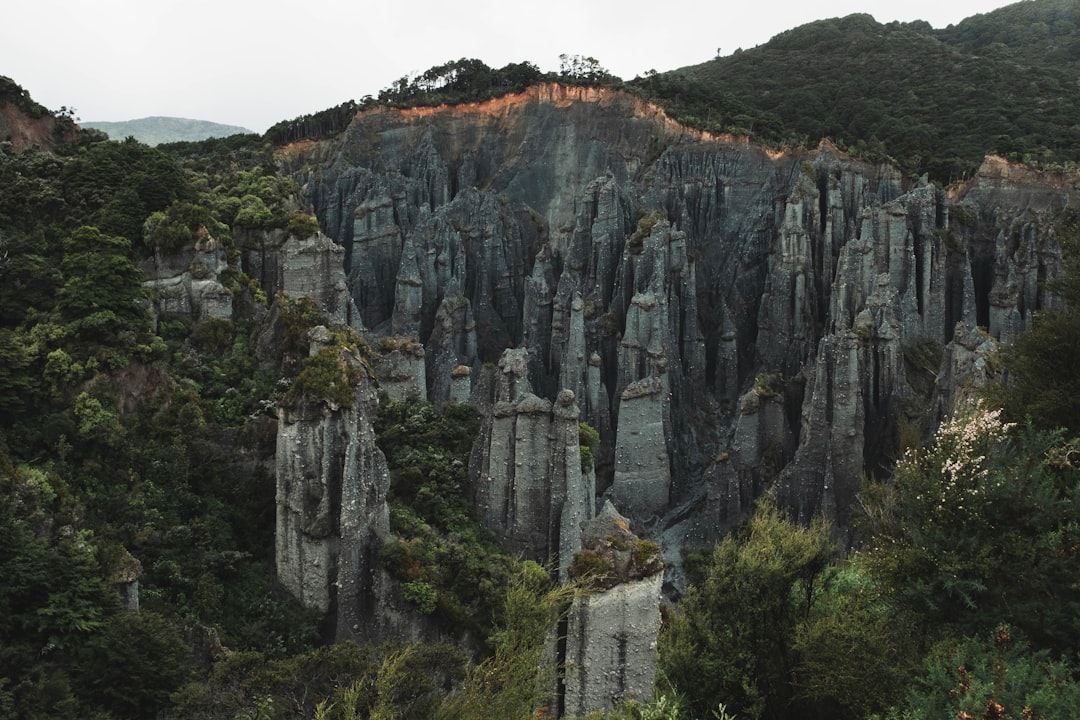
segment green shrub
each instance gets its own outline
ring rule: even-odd
[[[306,239],[317,233],[319,229],[318,220],[312,215],[301,213],[292,213],[289,218],[286,228],[287,233],[299,239]]]
[[[568,569],[570,577],[579,579],[604,578],[613,572],[614,568],[610,560],[605,558],[593,549],[585,549],[575,553]]]
[[[585,474],[593,470],[595,454],[599,451],[600,439],[599,433],[592,427],[586,423],[579,423],[579,436],[581,472]]]
[[[364,372],[358,361],[343,348],[335,346],[322,348],[303,361],[303,368],[291,387],[285,401],[295,403],[302,398],[307,400],[324,401],[338,407],[351,407],[356,397],[356,387],[364,377]]]
[[[643,244],[645,239],[649,237],[656,224],[662,220],[666,219],[665,215],[662,211],[656,210],[643,215],[638,221],[636,229],[630,236],[627,241],[627,248],[633,254],[640,254],[643,250]]]
[[[645,539],[637,539],[631,548],[632,559],[635,565],[639,570],[643,570],[659,559],[660,547],[656,542]]]
[[[422,581],[405,582],[402,586],[403,596],[409,602],[415,605],[420,613],[427,615],[432,614],[436,608],[438,597],[438,592],[430,583]]]

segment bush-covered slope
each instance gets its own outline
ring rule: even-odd
[[[824,136],[871,159],[894,158],[906,171],[946,181],[968,174],[989,151],[1014,159],[1047,164],[1075,163],[1080,157],[1080,8],[1066,0],[1032,0],[973,17],[943,30],[933,30],[926,22],[880,24],[867,14],[812,22],[781,34],[760,46],[698,65],[636,79],[631,84],[684,122],[710,129],[748,133],[768,142],[815,142]]]

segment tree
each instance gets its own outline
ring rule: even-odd
[[[61,318],[76,335],[97,341],[114,336],[122,330],[145,330],[148,324],[146,310],[136,302],[142,297],[142,275],[137,266],[129,259],[130,243],[126,238],[106,235],[95,227],[83,226],[74,231],[64,242],[64,257],[62,264],[64,282],[58,293],[56,308]]]
[[[609,83],[619,80],[602,66],[596,58],[577,55],[568,55],[564,53],[559,56],[560,62],[560,76],[564,79],[572,82],[602,84]]]
[[[815,600],[815,590],[834,552],[827,522],[817,519],[808,527],[799,527],[781,515],[771,503],[763,501],[744,529],[726,538],[713,552],[701,584],[689,587],[660,636],[658,663],[660,671],[689,702],[690,710],[701,718],[723,702],[739,718],[788,718],[789,705],[794,695],[793,674],[798,659],[794,647],[797,624],[807,617]]]
[[[892,606],[880,585],[862,561],[861,555],[857,554],[827,569],[808,618],[797,626],[794,647],[798,657],[795,673],[796,699],[799,719],[816,717],[831,720],[861,720],[882,713],[902,700],[904,691],[921,672],[924,648],[915,618]]]
[[[157,716],[160,712],[169,708],[171,694],[184,684],[193,673],[190,647],[184,642],[179,628],[162,616],[148,610],[116,614],[80,647],[74,662],[76,684],[84,701],[109,711],[115,717],[137,719]]]
[[[7,418],[13,418],[28,406],[39,384],[38,376],[30,368],[33,358],[24,333],[0,328],[0,413]]]
[[[1056,658],[1044,650],[1034,650],[1007,625],[1001,625],[976,637],[942,643],[927,659],[925,672],[917,681],[906,686],[906,696],[903,710],[896,709],[887,716],[892,720],[935,720],[943,717],[970,720],[978,718],[1029,718],[1062,719],[1074,717],[1080,704],[1080,684],[1075,680],[1077,667],[1065,657]]]
[[[435,715],[439,720],[487,720],[492,717],[507,720],[526,720],[533,717],[536,707],[553,685],[555,668],[544,662],[544,652],[548,636],[567,607],[575,589],[571,586],[553,586],[547,571],[536,563],[525,561],[512,581],[505,598],[502,626],[493,634],[494,655],[467,670],[465,680],[460,691],[446,698]]]
[[[1080,444],[1059,434],[1002,423],[1001,412],[977,403],[941,426],[932,447],[909,451],[898,463],[892,482],[868,486],[864,496],[868,545],[864,558],[883,586],[891,589],[890,601],[914,614],[938,633],[962,636],[985,634],[1004,621],[1023,631],[1036,647],[1064,650],[1080,644],[1080,572],[1077,568],[1080,532]]]
[[[204,232],[217,225],[209,211],[198,205],[185,201],[175,201],[164,211],[157,211],[148,216],[142,226],[142,237],[148,249],[170,251],[178,250],[193,241],[198,235],[201,228]]]

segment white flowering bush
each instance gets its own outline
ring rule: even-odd
[[[933,622],[944,624],[964,633],[984,632],[999,622],[1008,622],[1036,638],[1044,638],[1056,647],[1063,636],[1080,642],[1080,471],[1076,440],[1066,443],[1061,434],[1041,432],[1003,422],[1001,412],[977,401],[941,426],[932,446],[910,450],[898,461],[892,482],[867,487],[863,499],[867,511],[868,559],[894,601]]]
[[[977,517],[985,499],[994,496],[1001,479],[994,471],[1003,455],[1007,454],[1007,442],[1010,431],[1016,427],[1016,423],[1003,423],[1001,409],[989,409],[980,401],[976,401],[941,426],[932,447],[908,450],[897,466],[896,475],[898,482],[908,484],[916,493],[915,500],[928,511],[960,521],[965,514],[970,521]]]

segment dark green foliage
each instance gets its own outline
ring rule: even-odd
[[[414,645],[401,648],[388,647],[374,648],[347,642],[316,649],[287,658],[267,662],[255,653],[236,653],[215,665],[206,684],[191,684],[180,693],[176,707],[177,716],[197,720],[234,720],[238,718],[265,718],[269,720],[318,717],[328,720],[355,717],[377,717],[416,720],[430,717],[447,683],[460,682],[464,660],[460,652],[446,645]]]
[[[1007,384],[1003,389],[1002,402],[1011,417],[1022,419],[1026,416],[1042,428],[1064,427],[1074,434],[1080,433],[1080,376],[1075,349],[1080,333],[1080,305],[1073,305],[1066,311],[1045,310],[1036,315],[1033,331],[1021,336],[1006,352]]]
[[[613,84],[619,82],[619,78],[610,74],[606,68],[602,67],[596,58],[577,55],[560,54],[560,71],[559,76],[562,80],[576,84],[600,85],[605,84]]]
[[[206,189],[220,187],[227,190],[232,184],[229,180],[242,171],[258,167],[268,167],[273,165],[272,147],[257,134],[244,134],[220,138],[212,138],[201,141],[177,142],[159,145],[157,149],[173,157],[176,162],[196,176],[195,189],[201,193],[206,191],[200,187],[201,176],[205,178]]]
[[[972,171],[988,151],[1019,160],[1058,164],[1078,161],[1075,118],[1080,116],[1080,99],[1073,91],[1080,66],[1080,36],[1075,6],[1064,0],[1042,0],[1015,4],[938,31],[923,23],[877,23],[867,14],[813,22],[775,36],[769,43],[698,65],[634,80],[631,85],[682,121],[708,130],[750,134],[766,142],[816,144],[820,138],[827,138],[877,163],[894,158],[904,170],[948,182]]]
[[[356,387],[364,376],[364,372],[358,360],[344,346],[323,347],[303,361],[303,368],[291,387],[286,397],[286,402],[296,402],[302,398],[308,401],[322,400],[336,407],[351,407],[355,399]]]
[[[137,302],[143,296],[141,272],[129,258],[130,242],[123,238],[104,235],[97,228],[84,226],[76,230],[64,242],[64,258],[61,267],[65,280],[58,292],[56,308],[60,319],[74,335],[94,340],[120,335],[123,330],[139,331],[147,327],[149,319],[145,311]]]
[[[0,676],[7,681],[0,684],[0,709],[5,703],[18,712],[11,717],[44,718],[77,716],[79,703],[69,683],[68,660],[118,612],[117,595],[107,585],[93,551],[90,533],[70,525],[60,526],[58,522],[71,522],[76,510],[60,477],[28,467],[15,467],[9,459],[7,449],[0,444],[0,578]]]
[[[798,660],[794,672],[796,695],[791,717],[860,720],[883,712],[903,699],[904,691],[918,674],[924,648],[917,618],[902,612],[890,604],[888,596],[857,555],[826,570],[818,587],[810,613],[797,627],[792,647]]]
[[[427,106],[485,100],[514,92],[518,92],[539,81],[543,77],[537,68],[530,63],[511,63],[499,69],[490,68],[480,60],[461,58],[432,68],[413,78],[403,77],[379,93],[378,102],[400,107],[423,105]]]
[[[520,566],[510,582],[501,605],[502,612],[498,627],[492,636],[493,655],[468,669],[465,679],[460,688],[445,699],[434,716],[440,720],[486,720],[493,718],[520,720],[543,716],[533,714],[539,702],[546,697],[555,680],[555,668],[544,661],[544,653],[549,635],[565,612],[575,592],[572,586],[553,586],[548,571],[535,563],[526,560]]]
[[[88,703],[107,710],[114,717],[136,720],[152,717],[171,707],[170,696],[186,682],[194,671],[190,649],[183,640],[181,629],[165,618],[149,610],[116,614],[80,648],[73,661],[74,684]]]
[[[222,220],[233,226],[265,230],[287,227],[292,217],[288,207],[300,190],[295,181],[288,177],[276,174],[271,166],[237,172],[227,179],[228,189],[219,186],[219,195],[227,195],[226,199],[220,201],[219,207],[222,212]]]
[[[275,302],[281,316],[282,334],[280,342],[280,351],[282,355],[282,364],[286,374],[295,374],[299,372],[300,365],[308,354],[310,344],[309,331],[325,321],[313,299],[309,295],[293,300],[280,295]]]
[[[571,577],[579,578],[605,577],[614,571],[613,564],[593,549],[584,549],[574,554],[568,570]]]
[[[797,527],[768,504],[762,504],[743,530],[725,539],[714,551],[703,584],[689,587],[662,632],[658,660],[660,672],[687,699],[690,710],[702,718],[722,701],[737,717],[760,718],[802,717],[789,706],[795,694],[794,676],[797,660],[794,645],[798,625],[808,617],[816,598],[815,591],[834,552],[826,522],[816,521],[808,528]]]
[[[286,230],[289,234],[298,238],[305,239],[317,233],[319,228],[317,219],[312,215],[301,213],[292,213],[289,217],[288,224]]]
[[[475,519],[466,497],[468,457],[480,426],[474,409],[463,404],[439,407],[417,400],[399,402],[383,397],[375,426],[378,445],[387,457],[391,475],[391,528],[398,538],[383,549],[382,562],[389,572],[404,583],[405,597],[422,611],[445,621],[454,631],[470,628],[484,633],[502,597],[512,564],[511,559],[500,552],[492,534]]]
[[[380,401],[379,412],[375,427],[380,447],[390,460],[398,453],[413,447],[439,447],[461,459],[466,459],[479,432],[479,419],[475,410],[466,405],[448,405],[441,408],[414,398],[401,402],[385,398]]]
[[[594,468],[594,459],[599,451],[600,441],[599,433],[587,423],[579,423],[579,441],[581,461],[581,469],[582,473],[588,473]]]
[[[950,718],[1003,718],[1061,720],[1074,717],[1080,704],[1080,691],[1075,663],[1066,657],[1056,658],[1045,650],[1035,651],[1008,626],[999,626],[994,630],[958,642],[944,641],[928,658],[925,672],[917,683],[907,688],[904,715],[894,712],[889,715],[890,720]]]
[[[865,531],[871,547],[865,559],[884,587],[892,588],[891,602],[938,628],[961,636],[989,632],[998,622],[1007,622],[1025,633],[1038,647],[1063,650],[1080,644],[1080,577],[1076,572],[1076,553],[1080,543],[1080,470],[1075,465],[1075,442],[1063,442],[1062,436],[1003,426],[998,413],[979,408],[942,426],[933,447],[910,452],[897,464],[894,480],[887,485],[870,485],[865,496],[868,515]]]
[[[199,237],[200,231],[204,232],[213,231],[214,236],[227,235],[227,228],[221,224],[219,232],[219,224],[207,209],[187,201],[176,201],[163,211],[152,212],[146,219],[142,227],[142,239],[148,249],[159,251],[175,251],[193,243]]]
[[[350,100],[334,107],[287,121],[281,121],[268,129],[265,136],[272,144],[278,146],[309,139],[315,140],[330,137],[343,131],[362,106]]]
[[[36,374],[29,370],[34,358],[33,350],[29,345],[30,341],[26,334],[6,329],[0,329],[0,412],[9,417],[14,418],[30,407],[37,392],[40,381]]]
[[[480,101],[522,91],[546,77],[530,62],[512,63],[498,69],[490,68],[480,60],[463,58],[433,67],[418,75],[402,77],[380,92],[377,100],[368,95],[360,101],[350,100],[332,108],[275,124],[265,134],[266,139],[276,146],[307,140],[318,140],[334,136],[344,131],[358,112],[381,105],[399,107],[430,106]],[[594,82],[583,75],[579,81]]]
[[[271,453],[274,430],[264,411],[276,407],[282,358],[257,356],[252,338],[264,329],[252,320],[163,320],[155,338],[143,307],[142,276],[134,262],[150,250],[142,244],[142,227],[154,212],[183,237],[150,237],[162,251],[201,238],[204,228],[226,244],[231,236],[216,214],[230,191],[267,198],[286,223],[284,204],[296,186],[238,162],[265,157],[243,145],[228,145],[220,191],[189,155],[191,173],[161,152],[128,142],[73,148],[71,157],[0,151],[0,480],[0,715],[25,718],[149,717],[170,708],[169,694],[188,676],[178,626],[197,620],[216,626],[226,644],[236,650],[254,649],[267,659],[303,651],[317,640],[320,618],[274,589],[266,549],[273,546],[274,492],[270,475],[257,460]],[[115,572],[139,560],[141,615],[119,614]],[[238,297],[251,286],[236,270],[226,275]],[[303,328],[304,353],[295,348],[293,375],[306,355],[307,327]],[[237,456],[255,459],[254,466],[234,463]]]
[[[33,100],[28,91],[6,76],[0,76],[0,104],[12,103],[24,113],[34,119],[41,118],[51,114],[48,109]]]
[[[64,164],[62,182],[64,198],[70,209],[83,219],[83,224],[96,224],[95,215],[105,207],[105,200],[124,188],[129,188],[134,192],[146,213],[163,210],[176,200],[193,199],[193,192],[183,171],[173,159],[159,150],[149,147],[129,138],[122,142],[100,142],[83,149]]]

